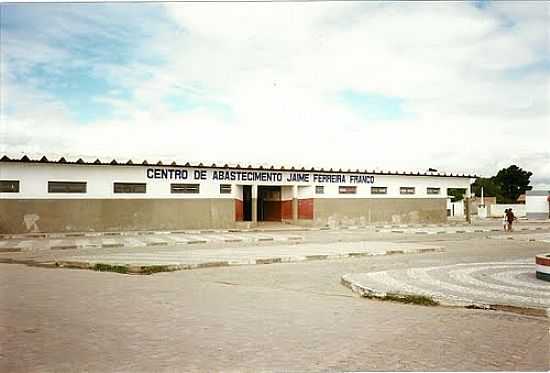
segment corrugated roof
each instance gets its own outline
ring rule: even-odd
[[[140,160],[107,158],[83,157],[71,157],[65,156],[55,157],[43,155],[35,156],[26,155],[16,156],[4,154],[0,159],[0,162],[37,163],[62,164],[93,165],[132,166],[141,166],[145,165],[154,166],[164,166],[198,168],[216,168],[257,170],[311,172],[348,173],[362,173],[378,175],[426,176],[477,178],[477,175],[471,175],[454,173],[423,172],[380,170],[354,169],[317,168],[313,167],[278,166],[256,165],[248,164],[210,163],[206,164],[202,163],[179,162],[172,160]]]

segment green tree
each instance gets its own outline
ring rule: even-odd
[[[478,178],[472,186],[472,190],[475,195],[479,197],[481,196],[481,187],[483,187],[485,197],[486,196],[496,197],[497,203],[515,203],[519,195],[532,188],[529,184],[529,180],[533,172],[525,171],[514,164],[506,168],[501,169],[496,175],[489,178]]]
[[[448,196],[452,197],[451,201],[454,202],[456,202],[462,200],[464,197],[465,192],[466,194],[466,189],[460,188],[448,188],[447,191]]]
[[[512,165],[507,168],[501,169],[494,178],[495,183],[499,185],[502,195],[507,202],[512,203],[516,201],[518,196],[533,188],[529,185],[532,172],[526,171],[516,165]]]
[[[479,177],[472,186],[472,190],[473,194],[479,197],[481,196],[481,188],[483,187],[484,192],[484,196],[491,197],[497,197],[497,202],[502,203],[503,198],[501,189],[499,184],[495,181],[495,177],[485,178]]]

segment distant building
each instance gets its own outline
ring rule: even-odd
[[[532,190],[526,192],[526,215],[528,219],[550,219],[550,190]]]

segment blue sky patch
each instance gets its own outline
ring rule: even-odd
[[[394,120],[403,119],[407,115],[403,108],[404,101],[401,97],[386,96],[374,93],[353,91],[354,90],[347,90],[338,95],[344,104],[363,117],[363,118],[371,120]]]
[[[180,94],[173,94],[165,97],[164,101],[169,108],[171,110],[175,112],[184,112],[202,108],[225,119],[231,119],[233,112],[230,106],[220,101],[200,98],[192,96]]]

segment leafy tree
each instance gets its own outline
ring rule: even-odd
[[[488,178],[478,178],[472,187],[473,193],[477,196],[481,196],[481,187],[483,187],[485,196],[491,196],[496,197],[497,203],[515,203],[519,195],[532,188],[529,184],[529,179],[533,172],[524,171],[524,170],[515,165],[512,165],[507,168],[504,168],[499,171],[496,176]]]
[[[452,197],[451,201],[454,202],[456,202],[462,200],[466,191],[466,189],[458,188],[448,188],[447,191],[448,196]]]
[[[483,187],[484,192],[484,196],[491,197],[497,197],[497,202],[503,201],[502,192],[500,186],[496,181],[494,177],[486,178],[479,177],[476,181],[472,186],[472,190],[473,194],[480,197],[481,195],[481,188]]]
[[[527,191],[533,189],[529,185],[530,181],[529,180],[532,175],[532,172],[526,171],[516,165],[512,165],[507,168],[500,170],[494,178],[496,183],[500,186],[503,197],[510,202],[515,202],[519,196]]]

